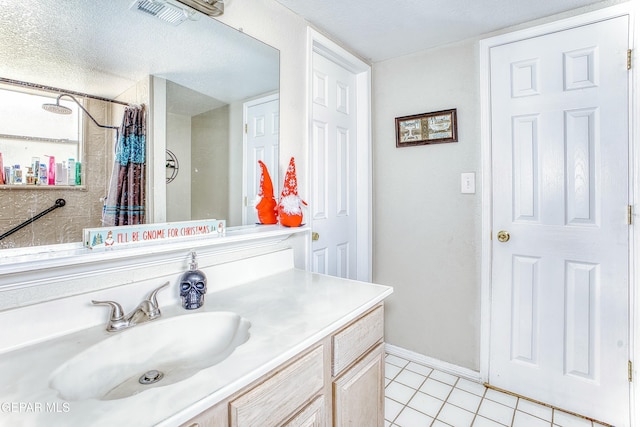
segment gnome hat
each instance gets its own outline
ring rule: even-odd
[[[277,224],[277,204],[274,197],[273,186],[267,167],[261,160],[257,160],[261,168],[261,175],[259,189],[256,206],[258,218],[261,224]]]
[[[294,227],[300,226],[302,222],[302,204],[306,205],[306,203],[298,196],[297,181],[294,158],[292,157],[286,172],[282,191],[278,207],[280,218],[280,223],[285,226]]]

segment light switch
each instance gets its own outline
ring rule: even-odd
[[[475,172],[470,172],[466,173],[461,173],[461,193],[466,194],[475,194],[476,190],[475,189]]]

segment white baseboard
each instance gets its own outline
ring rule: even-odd
[[[432,368],[476,382],[482,382],[481,373],[476,371],[456,365],[430,357],[399,347],[386,343],[385,344],[385,350],[388,354],[404,358],[413,362],[428,366]]]

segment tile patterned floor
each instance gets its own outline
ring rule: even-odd
[[[393,355],[387,355],[385,361],[385,427],[553,427],[601,427],[602,425],[544,406],[507,394],[485,388],[482,384],[457,377]]]

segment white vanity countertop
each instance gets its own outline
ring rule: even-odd
[[[251,323],[249,340],[240,346],[225,360],[179,383],[151,388],[137,395],[123,399],[106,401],[91,399],[67,402],[57,396],[57,392],[49,387],[50,375],[61,365],[79,352],[109,336],[102,325],[0,355],[0,425],[23,426],[176,426],[186,421],[264,375],[298,353],[341,327],[380,302],[393,292],[390,287],[348,280],[292,269],[235,287],[206,295],[204,307],[196,311],[233,311],[248,319]],[[191,313],[178,307],[161,307],[164,317]]]

